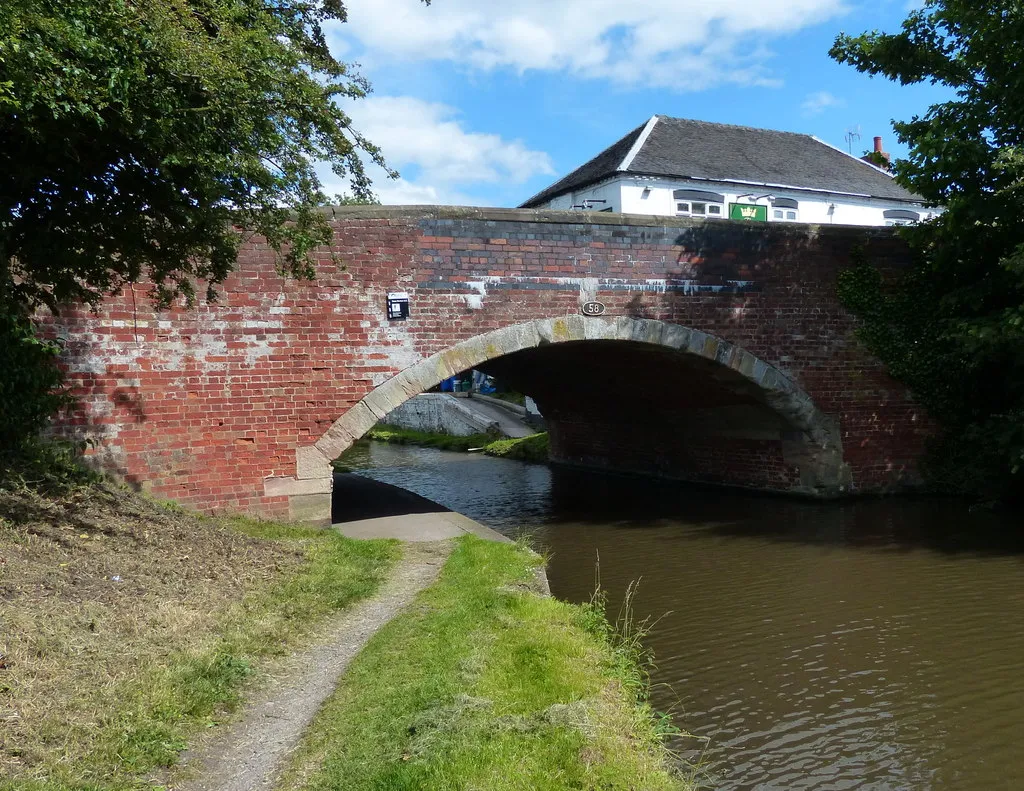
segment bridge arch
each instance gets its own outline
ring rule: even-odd
[[[618,346],[659,351],[664,360],[673,359],[697,366],[778,416],[782,430],[782,444],[789,464],[799,468],[799,480],[786,488],[790,491],[820,496],[837,495],[847,488],[849,474],[844,463],[837,421],[819,410],[809,395],[786,374],[734,344],[699,330],[654,319],[625,317],[605,318],[566,315],[507,326],[462,341],[415,364],[380,385],[339,417],[315,443],[298,451],[298,479],[327,478],[331,473],[330,463],[385,416],[407,400],[429,390],[448,377],[473,368],[484,368],[540,350],[597,342],[615,342]]]

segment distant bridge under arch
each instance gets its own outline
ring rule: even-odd
[[[276,273],[272,251],[257,241],[247,244],[218,304],[156,313],[138,287],[106,300],[98,314],[71,312],[57,320],[67,348],[64,361],[80,405],[62,423],[62,431],[94,440],[94,457],[103,467],[161,497],[209,511],[235,511],[321,522],[330,517],[331,462],[391,409],[455,373],[478,367],[535,397],[549,422],[554,461],[819,497],[896,489],[912,482],[929,421],[854,339],[855,320],[836,301],[835,281],[855,245],[884,267],[901,267],[907,252],[891,230],[690,220],[569,212],[418,207],[350,207],[336,210],[334,244],[318,254],[315,281],[285,280]],[[388,294],[408,296],[408,318],[388,319]],[[603,316],[584,316],[580,308],[591,301],[603,303]]]

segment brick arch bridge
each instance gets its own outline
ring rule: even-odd
[[[555,460],[685,479],[823,496],[894,489],[912,481],[929,421],[853,338],[855,322],[836,301],[835,281],[856,246],[882,266],[902,267],[907,253],[891,230],[685,220],[605,214],[436,207],[335,209],[333,246],[320,252],[313,282],[286,280],[276,273],[272,251],[255,240],[246,245],[216,304],[156,313],[140,285],[109,298],[96,314],[71,311],[58,319],[56,331],[66,342],[64,361],[80,405],[62,420],[61,431],[90,439],[96,463],[153,494],[203,509],[322,521],[330,516],[330,462],[391,408],[453,374],[479,366],[535,397],[548,418]],[[409,319],[388,321],[385,298],[396,290],[410,295]],[[580,315],[582,303],[598,300],[607,307],[601,318]]]

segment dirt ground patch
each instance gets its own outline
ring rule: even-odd
[[[266,592],[302,574],[320,574],[300,584],[333,597],[325,611],[373,589],[389,564],[384,556],[350,559],[365,551],[332,544],[320,553],[334,553],[328,561],[310,566],[308,554],[317,540],[298,531],[287,540],[247,534],[245,521],[208,519],[154,502],[119,487],[107,484],[82,488],[60,498],[44,497],[26,489],[0,489],[0,778],[46,781],[56,788],[67,787],[115,768],[127,777],[163,761],[172,762],[183,747],[178,722],[206,718],[233,695],[237,680],[252,673],[249,656],[284,653],[305,614],[286,611],[294,592],[274,598]],[[170,690],[151,691],[155,681],[187,688],[206,683],[202,700],[179,701]],[[330,577],[334,572],[357,579],[346,591]],[[242,650],[224,654],[225,633]],[[147,706],[146,717],[135,716]]]

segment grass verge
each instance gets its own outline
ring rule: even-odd
[[[394,444],[414,445],[452,451],[463,452],[467,451],[471,448],[477,448],[485,446],[494,441],[494,436],[487,434],[476,434],[465,436],[455,436],[446,434],[408,429],[379,424],[365,434],[367,439]]]
[[[690,788],[684,780],[673,774],[658,722],[646,702],[647,680],[636,660],[635,643],[616,641],[599,605],[577,606],[539,595],[531,589],[539,558],[521,547],[465,537],[459,543],[436,584],[422,593],[408,611],[385,626],[358,656],[308,732],[280,788],[307,791],[387,789],[391,791],[439,791],[443,789],[487,789],[491,791],[551,791],[568,789],[649,790]]]
[[[326,616],[375,591],[400,551],[392,542],[353,542],[334,533],[242,519],[203,519],[111,486],[95,485],[45,497],[26,487],[0,487],[0,788],[46,791],[150,788],[196,734],[224,717],[240,700],[247,684],[300,645]]]
[[[548,463],[548,433],[541,433],[518,439],[505,439],[495,440],[493,436],[486,434],[477,434],[466,436],[455,436],[439,433],[414,430],[379,424],[366,433],[365,439],[394,444],[412,445],[466,453],[470,448],[481,449],[488,455],[512,459],[532,463]],[[336,469],[345,470],[344,457],[335,464]]]
[[[549,445],[548,434],[544,432],[522,438],[498,440],[491,443],[484,447],[484,452],[488,455],[522,461],[530,463],[546,464],[549,460]]]

